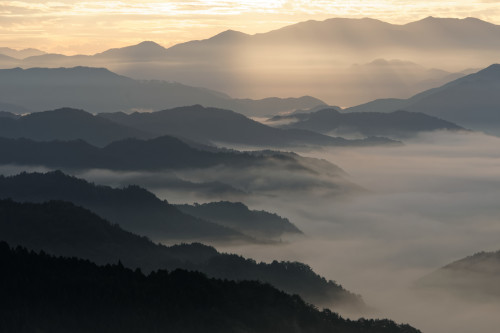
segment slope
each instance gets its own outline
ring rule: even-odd
[[[482,130],[496,134],[500,134],[500,114],[498,110],[500,106],[500,97],[498,93],[500,86],[500,65],[494,64],[476,73],[468,75],[437,88],[425,91],[406,100],[381,100],[347,109],[346,111],[356,112],[361,110],[377,112],[388,112],[399,109],[416,112],[423,112],[429,115],[439,117],[473,129]]]
[[[241,99],[233,99],[228,95],[208,89],[189,86],[171,81],[145,80],[136,80],[116,74],[104,68],[80,67],[72,68],[31,68],[25,69],[17,68],[0,70],[0,101],[20,106],[35,111],[42,111],[66,107],[70,107],[86,110],[93,113],[124,111],[129,112],[137,110],[157,110],[195,104],[201,104],[207,106],[228,108],[251,115],[259,114],[264,115],[277,113],[302,108],[310,108],[325,103],[313,97],[290,98],[286,99],[272,98],[259,100]],[[137,51],[137,53],[147,55],[147,50]],[[75,60],[77,65],[81,65],[80,60]],[[60,61],[56,60],[57,66],[61,66]],[[146,58],[141,62],[148,63]],[[105,62],[102,66],[109,63]]]
[[[239,231],[259,239],[277,238],[287,234],[301,234],[300,230],[286,218],[264,211],[250,210],[247,206],[242,203],[236,202],[221,201],[202,204],[187,205],[189,204],[177,205],[175,206],[187,214],[203,219],[211,221]]]
[[[121,265],[101,266],[73,258],[55,258],[42,253],[38,254],[20,248],[13,250],[5,243],[0,243],[0,254],[3,273],[0,278],[0,291],[5,297],[0,298],[0,308],[4,315],[0,323],[0,329],[4,331],[39,331],[62,332],[90,331],[95,332],[154,332],[163,331],[186,332],[219,332],[223,331],[266,332],[329,332],[336,331],[358,333],[419,333],[409,325],[399,325],[389,320],[369,320],[349,321],[329,311],[321,312],[295,296],[288,295],[270,286],[254,282],[234,282],[210,279],[198,273],[183,271],[157,271],[148,275],[127,269]]]
[[[254,146],[277,147],[312,145],[351,146],[386,144],[393,144],[398,142],[382,138],[369,138],[362,140],[348,140],[338,137],[334,138],[309,131],[296,129],[285,130],[273,128],[247,118],[229,110],[203,107],[199,105],[184,107],[150,113],[134,113],[129,115],[122,113],[104,113],[99,115],[117,123],[159,135],[173,135],[188,138],[194,141]]]
[[[152,243],[148,238],[138,236],[113,225],[87,210],[67,202],[52,201],[39,204],[14,202],[10,200],[0,200],[0,240],[8,242],[13,245],[20,245],[36,251],[42,250],[52,255],[83,258],[101,264],[115,263],[119,261],[127,267],[134,269],[138,267],[148,272],[158,269],[174,270],[178,268],[201,271],[212,277],[234,280],[257,280],[271,284],[287,292],[300,295],[310,302],[320,305],[337,308],[346,307],[360,311],[366,308],[360,297],[344,289],[339,285],[316,274],[306,265],[295,262],[279,262],[275,261],[270,264],[260,263],[235,255],[218,253],[214,248],[197,243],[176,245],[168,247]]]
[[[96,185],[74,177],[68,176],[59,171],[44,174],[34,173],[30,174],[24,173],[16,176],[8,177],[0,176],[0,198],[9,198],[19,201],[42,202],[50,200],[66,200],[89,209],[112,222],[130,231],[147,236],[158,241],[179,240],[197,240],[226,241],[230,240],[251,241],[253,240],[232,229],[186,214],[167,202],[159,199],[154,195],[146,190],[137,186],[130,186],[120,189]]]
[[[422,278],[417,282],[417,286],[423,289],[448,293],[470,300],[487,301],[491,300],[497,302],[500,298],[500,286],[499,282],[500,268],[500,251],[495,252],[480,252],[468,257],[453,262],[437,270]]]
[[[104,118],[95,116],[82,110],[66,108],[51,111],[39,112],[29,114],[15,119],[12,116],[10,121],[3,120],[0,124],[0,136],[7,138],[25,138],[40,141],[60,140],[64,141],[81,139],[95,145],[103,146],[113,141],[122,140],[128,138],[150,138],[152,136],[144,132],[125,126],[117,124]]]
[[[342,113],[334,109],[326,109],[308,114],[299,114],[286,117],[274,117],[267,122],[271,124],[276,121],[291,120],[297,120],[283,127],[287,128],[294,128],[310,130],[325,134],[334,133],[343,135],[383,136],[393,138],[404,138],[414,136],[421,132],[426,132],[440,130],[446,130],[455,131],[464,130],[463,128],[450,122],[422,113],[402,111],[396,111],[388,113],[368,112],[360,112]]]

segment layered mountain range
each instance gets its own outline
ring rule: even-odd
[[[421,113],[402,111],[396,111],[387,113],[375,112],[343,112],[333,108],[329,108],[309,113],[294,113],[290,115],[278,116],[269,119],[266,124],[274,124],[282,128],[292,128],[309,130],[325,134],[345,136],[359,136],[364,137],[377,136],[381,136],[400,139],[414,136],[424,132],[441,131],[445,130],[456,132],[466,130],[462,127],[448,121]]]
[[[104,68],[73,67],[71,68],[33,68],[25,69],[17,68],[0,70],[0,106],[0,110],[21,113],[47,110],[65,107],[72,107],[86,110],[93,113],[125,111],[130,112],[135,110],[152,111],[189,105],[200,104],[205,106],[231,109],[247,115],[270,115],[305,108],[309,108],[325,104],[321,100],[308,96],[297,98],[268,98],[256,100],[248,99],[235,99],[223,93],[208,89],[190,86],[170,81],[146,80],[136,80],[116,74]]]
[[[403,110],[417,112],[424,112],[429,115],[452,121],[472,129],[482,130],[495,134],[500,134],[500,97],[498,93],[500,86],[500,64],[494,64],[482,70],[451,82],[440,87],[422,92],[408,99],[383,99],[346,109],[345,112],[389,112],[397,110]]]
[[[499,48],[499,26],[475,18],[457,19],[427,17],[422,20],[402,25],[396,25],[372,19],[353,19],[335,18],[323,21],[306,21],[268,32],[252,35],[230,30],[204,40],[186,42],[166,48],[150,41],[131,46],[109,50],[90,56],[83,55],[69,56],[54,54],[42,54],[18,60],[12,58],[0,59],[0,64],[3,68],[58,67],[90,66],[107,68],[120,74],[139,79],[153,79],[174,81],[193,86],[202,86],[226,92],[233,96],[260,98],[272,96],[286,97],[308,95],[316,96],[329,103],[345,106],[352,106],[377,98],[392,97],[405,98],[420,91],[438,86],[469,73],[469,68],[483,67],[496,61]]]
[[[17,202],[10,200],[0,200],[0,240],[15,246],[19,245],[35,251],[42,250],[52,255],[83,258],[101,264],[111,264],[119,262],[132,269],[139,268],[147,272],[159,269],[183,269],[200,271],[212,277],[234,280],[256,280],[271,284],[289,293],[301,295],[304,299],[317,305],[335,308],[349,308],[356,311],[364,311],[368,310],[361,297],[346,290],[333,281],[329,281],[313,272],[309,266],[296,262],[284,262],[260,263],[236,255],[219,253],[214,248],[197,243],[176,245],[168,247],[154,243],[147,238],[124,230],[116,224],[112,224],[90,211],[66,201],[47,201],[43,203]],[[170,216],[180,224],[185,223],[177,216]],[[140,228],[140,221],[135,220],[135,229]],[[147,213],[143,208],[137,212]],[[51,197],[49,190],[46,197]]]

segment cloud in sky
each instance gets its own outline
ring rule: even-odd
[[[154,40],[166,46],[189,40],[207,38],[217,33],[230,28],[248,33],[264,32],[297,22],[312,19],[321,20],[333,17],[371,17],[395,23],[405,23],[431,15],[445,17],[462,17],[472,16],[493,22],[500,22],[500,8],[495,1],[429,1],[383,0],[372,1],[356,0],[343,1],[265,0],[244,1],[240,0],[215,1],[211,0],[183,1],[159,1],[155,0],[141,1],[72,1],[68,0],[44,2],[35,0],[0,1],[0,45],[17,48],[36,47],[49,51],[67,53],[95,53],[111,47],[125,46],[145,40]]]

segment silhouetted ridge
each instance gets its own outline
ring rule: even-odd
[[[354,333],[415,333],[420,332],[408,325],[399,325],[389,320],[347,320],[329,311],[320,311],[302,301],[298,296],[290,296],[270,286],[255,282],[234,282],[210,279],[199,273],[183,271],[157,271],[148,275],[125,268],[120,264],[101,266],[77,259],[55,258],[42,253],[38,254],[19,248],[12,250],[6,243],[0,243],[0,258],[3,272],[0,276],[0,308],[2,315],[0,330],[15,332],[47,331],[54,332],[156,332],[160,331],[179,332],[286,332],[330,332],[334,331]]]
[[[144,41],[138,44],[121,48],[116,48],[105,51],[101,53],[96,54],[95,57],[102,58],[119,58],[132,59],[141,61],[145,61],[149,59],[152,59],[164,57],[166,54],[166,49],[160,45],[152,41]]]
[[[215,152],[202,151],[194,148],[175,138],[167,136],[150,140],[127,139],[115,142],[103,148],[95,147],[81,140],[40,142],[24,139],[12,139],[0,138],[0,146],[2,153],[0,157],[0,163],[7,164],[11,163],[29,165],[43,165],[54,167],[81,168],[104,168],[118,170],[153,170],[183,168],[197,168],[213,166],[226,163],[235,166],[264,161],[264,157],[247,154],[231,152]]]
[[[105,112],[148,110],[157,110],[194,104],[231,109],[250,115],[259,113],[270,114],[301,108],[309,108],[325,103],[312,97],[303,98],[279,98],[255,100],[245,99],[234,99],[223,93],[204,88],[194,87],[175,82],[161,80],[136,80],[116,74],[102,67],[107,66],[111,63],[124,61],[145,64],[163,57],[164,49],[156,47],[151,42],[128,48],[111,50],[95,56],[103,60],[96,65],[100,68],[78,66],[73,68],[27,68],[0,69],[0,101],[21,106],[28,110],[37,111],[49,110],[67,106],[86,110],[94,113]],[[66,61],[71,62],[73,58],[54,56],[59,66]],[[88,60],[83,59],[75,60],[80,65]]]
[[[340,135],[353,134],[360,134],[366,136],[383,136],[397,138],[413,136],[421,132],[444,130],[457,131],[466,129],[447,121],[421,113],[402,111],[401,110],[388,113],[366,112],[360,112],[342,113],[334,109],[325,109],[316,112],[304,114],[296,114],[284,117],[279,117],[271,118],[269,122],[287,119],[297,121],[288,125],[284,125],[285,128],[293,128],[306,129],[323,133],[335,133]]]
[[[240,144],[254,146],[278,146],[282,147],[311,145],[328,146],[358,146],[384,144],[393,144],[398,142],[382,138],[370,138],[362,140],[348,140],[337,137],[332,137],[301,129],[277,129],[252,120],[240,114],[229,110],[213,108],[207,108],[200,105],[195,105],[148,113],[133,113],[129,115],[122,113],[112,113],[100,114],[100,116],[125,126],[134,127],[142,131],[152,133],[156,135],[170,135],[182,137],[201,142],[225,143]]]
[[[279,237],[286,233],[299,234],[302,232],[287,219],[264,211],[249,210],[247,206],[239,202],[233,202],[221,201],[211,203],[188,205],[176,205],[180,210],[188,214],[220,224],[240,231],[257,238],[270,238]]]
[[[105,186],[98,186],[80,179],[66,175],[59,171],[44,174],[34,173],[22,173],[17,176],[8,177],[0,176],[0,198],[10,198],[21,201],[43,202],[49,200],[66,200],[87,208],[130,231],[158,240],[174,240],[178,239],[197,240],[243,240],[250,241],[251,238],[227,227],[185,214],[166,201],[162,201],[150,192],[137,186],[131,186],[121,189],[116,189]]]
[[[500,134],[500,114],[498,110],[500,106],[500,96],[497,91],[500,87],[500,64],[493,64],[478,72],[463,77],[436,88],[424,91],[408,99],[377,100],[361,105],[346,110],[350,112],[368,111],[373,112],[388,112],[396,110],[405,110],[415,112],[423,112],[429,115],[452,121],[472,129],[486,131],[495,134]]]
[[[309,266],[295,262],[279,262],[275,261],[270,264],[260,263],[235,255],[218,253],[214,248],[200,244],[184,244],[167,247],[155,244],[144,237],[140,237],[113,225],[87,210],[67,202],[52,201],[39,204],[14,202],[10,200],[0,200],[0,239],[15,245],[21,245],[37,251],[43,250],[50,254],[83,258],[102,264],[120,261],[126,266],[134,269],[138,267],[148,272],[159,268],[172,270],[179,268],[201,271],[212,277],[235,280],[257,280],[269,283],[291,294],[298,294],[317,305],[361,311],[366,309],[361,297],[344,289],[339,285],[314,273]],[[98,199],[104,197],[97,194]]]
[[[82,110],[67,108],[61,108],[57,110],[33,113],[20,117],[11,117],[11,121],[4,121],[0,122],[0,136],[8,138],[25,138],[44,141],[57,140],[71,140],[82,139],[92,144],[103,145],[113,141],[131,137],[144,138],[152,137],[151,135],[136,129],[114,123],[112,121],[95,116]]]

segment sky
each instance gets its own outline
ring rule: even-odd
[[[322,20],[334,17],[360,18],[369,17],[397,24],[403,24],[430,16],[463,18],[468,17],[476,17],[496,24],[500,24],[500,9],[499,2],[490,0],[474,1],[460,0],[455,1],[365,0],[332,1],[318,0],[255,0],[251,1],[237,0],[216,1],[210,0],[177,1],[159,0],[134,1],[64,0],[47,1],[29,0],[0,1],[0,47],[9,47],[17,49],[32,47],[48,52],[68,54],[93,54],[114,47],[121,47],[138,43],[145,40],[152,40],[166,47],[191,40],[208,38],[227,29],[232,29],[251,34],[268,31],[305,20]]]

